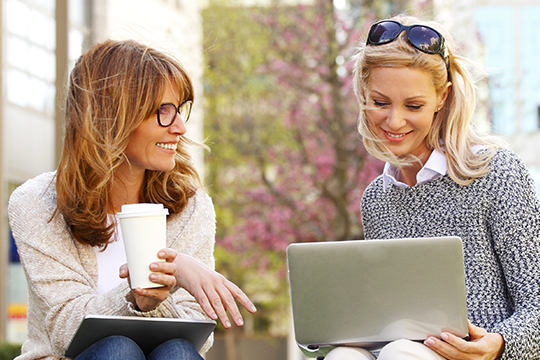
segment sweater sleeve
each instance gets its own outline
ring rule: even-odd
[[[491,226],[495,250],[501,264],[510,297],[514,307],[514,313],[489,331],[501,333],[505,340],[505,351],[502,359],[540,359],[540,209],[533,180],[523,163],[509,151],[499,152],[499,155],[493,164],[496,185],[493,190],[495,194],[491,216]]]
[[[29,297],[29,333],[38,334],[41,341],[49,343],[52,352],[55,356],[62,357],[84,316],[88,314],[132,315],[125,297],[129,290],[126,282],[106,293],[98,295],[96,283],[97,277],[97,267],[94,274],[83,265],[93,262],[89,256],[94,251],[74,242],[61,215],[52,216],[55,208],[55,195],[53,177],[43,175],[17,188],[10,198],[8,207],[9,221],[28,283]]]

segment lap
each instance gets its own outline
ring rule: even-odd
[[[445,358],[439,355],[424,345],[424,343],[401,339],[390,343],[383,348],[380,353],[378,359],[381,360],[392,360],[396,359],[405,360],[445,360]]]
[[[75,358],[75,360],[91,360],[122,359],[145,360],[147,358],[139,346],[132,340],[123,336],[110,336],[95,343]],[[148,359],[153,360],[160,360],[164,359],[171,360],[175,359],[180,360],[202,360],[202,358],[193,345],[189,341],[182,339],[172,339],[161,344],[157,347],[148,355]]]
[[[370,352],[364,349],[359,348],[347,347],[337,347],[329,352],[325,358],[325,360],[374,360],[375,358]]]
[[[382,360],[444,360],[445,358],[437,354],[425,346],[421,343],[402,339],[390,343],[382,349],[377,359]],[[344,347],[338,347],[329,352],[325,359],[326,360],[374,360],[375,358],[371,353],[363,349]]]
[[[74,359],[77,360],[120,359],[144,360],[145,356],[143,352],[137,344],[132,340],[123,336],[110,336],[98,341],[86,349]]]

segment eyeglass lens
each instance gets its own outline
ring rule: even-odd
[[[182,122],[186,123],[188,121],[191,109],[191,101],[186,101],[181,105],[177,108],[174,104],[162,104],[159,111],[158,115],[159,117],[159,121],[161,125],[166,127],[172,125],[175,119],[177,112],[180,116]]]
[[[441,43],[441,36],[433,30],[424,26],[417,25],[409,28],[407,33],[408,38],[412,45],[423,51],[431,53],[435,53],[439,50]],[[401,32],[404,28],[400,24],[393,22],[384,22],[377,25],[371,32],[369,36],[371,42],[375,44],[382,44],[394,40]]]

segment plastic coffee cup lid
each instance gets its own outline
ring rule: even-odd
[[[169,213],[168,209],[164,208],[163,204],[141,203],[131,204],[122,205],[121,212],[116,214],[118,218],[138,217],[147,216],[159,216],[168,215]]]

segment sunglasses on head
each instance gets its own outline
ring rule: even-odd
[[[410,44],[417,49],[428,54],[439,54],[445,62],[447,69],[449,68],[448,52],[444,44],[444,37],[436,30],[428,26],[422,25],[415,25],[407,26],[393,20],[384,20],[374,23],[369,32],[367,41],[367,45],[381,45],[389,43],[393,41],[405,30]]]

